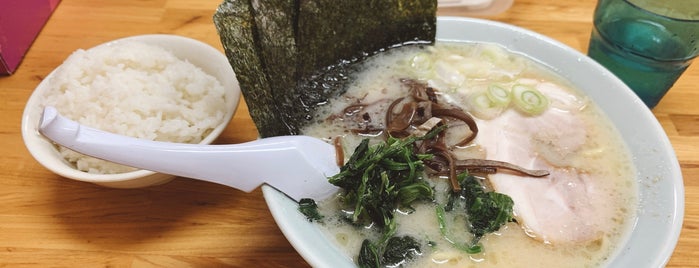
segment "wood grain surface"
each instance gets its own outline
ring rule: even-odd
[[[96,0],[63,0],[38,37],[15,74],[0,78],[0,238],[0,267],[308,267],[307,263],[296,253],[275,224],[259,190],[248,194],[217,185],[181,178],[163,185],[139,189],[111,189],[62,178],[48,171],[35,161],[24,147],[20,132],[21,117],[26,101],[38,83],[76,49],[87,48],[120,37],[142,34],[163,33],[182,35],[203,41],[221,50],[221,45],[212,22],[212,16],[220,0]],[[699,105],[699,64],[694,63],[653,111],[669,136],[681,164],[686,190],[686,212],[681,238],[667,267],[699,267]],[[486,18],[523,27],[551,37],[583,52],[587,51],[594,1],[566,0],[515,0],[514,5],[504,13]],[[253,140],[258,136],[245,106],[242,102],[236,115],[217,143],[238,143]],[[439,15],[467,16],[463,9],[439,9]]]

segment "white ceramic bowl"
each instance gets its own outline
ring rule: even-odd
[[[38,133],[37,129],[43,109],[40,103],[40,97],[48,88],[53,71],[39,84],[27,102],[22,119],[22,135],[26,146],[33,157],[42,165],[53,172],[64,177],[81,181],[89,182],[104,186],[118,188],[134,188],[160,184],[170,181],[174,176],[143,170],[139,170],[125,173],[113,174],[92,174],[78,170],[62,158],[52,143]],[[211,133],[199,143],[210,144],[217,138],[226,127],[232,118],[240,99],[240,91],[237,79],[225,55],[210,45],[193,39],[174,35],[154,34],[128,37],[112,41],[98,46],[106,46],[114,42],[137,41],[158,46],[170,51],[181,60],[186,60],[218,79],[225,89],[225,97],[226,113],[221,124],[216,127]]]
[[[663,267],[671,255],[679,237],[684,213],[684,188],[680,167],[672,147],[665,133],[653,115],[643,103],[626,85],[604,68],[583,54],[552,39],[522,28],[496,22],[477,19],[450,17],[439,17],[437,24],[437,39],[445,41],[464,41],[487,42],[501,44],[513,51],[521,53],[549,67],[570,81],[599,105],[618,129],[631,152],[638,174],[640,201],[636,222],[628,238],[606,265],[610,267]],[[299,253],[314,267],[355,267],[351,260],[323,235],[320,230],[297,211],[297,204],[270,187],[264,187],[263,192],[270,210],[283,233]]]

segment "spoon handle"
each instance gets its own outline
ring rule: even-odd
[[[333,146],[315,138],[304,136],[284,136],[261,139],[245,143],[230,145],[211,145],[176,143],[153,141],[119,135],[84,126],[60,115],[54,107],[46,107],[39,126],[40,133],[58,144],[75,151],[112,162],[162,173],[208,181],[229,186],[246,192],[250,192],[265,182],[285,193],[297,201],[301,198],[323,198],[336,191],[336,187],[327,182],[327,177],[335,174],[340,171],[335,162],[335,151]]]

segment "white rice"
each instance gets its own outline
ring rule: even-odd
[[[198,143],[217,126],[222,123],[225,113],[224,88],[217,79],[190,63],[177,58],[171,53],[159,47],[137,42],[119,42],[104,46],[97,47],[87,51],[79,50],[70,55],[56,71],[50,81],[50,89],[44,94],[43,106],[54,106],[63,115],[84,125],[119,134],[151,140],[185,143]],[[59,148],[60,152],[66,160],[74,164],[80,170],[92,173],[109,174],[133,171],[136,169],[86,156],[64,148]]]

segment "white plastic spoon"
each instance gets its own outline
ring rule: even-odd
[[[298,202],[302,198],[324,199],[336,192],[338,188],[327,181],[327,177],[339,173],[339,168],[336,163],[336,152],[334,146],[316,138],[305,136],[284,136],[261,139],[246,143],[230,145],[207,145],[161,142],[135,138],[110,133],[84,126],[60,115],[54,107],[46,107],[39,124],[39,132],[56,143],[77,152],[120,164],[162,173],[217,183],[248,192],[265,183],[279,190]]]

